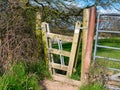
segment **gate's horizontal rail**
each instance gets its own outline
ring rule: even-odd
[[[120,69],[112,68],[107,68],[107,69],[112,71],[116,71],[120,72]]]
[[[116,81],[112,80],[114,81],[111,80],[107,81],[107,85],[112,85],[117,86],[115,87],[110,86],[113,88],[109,89],[107,90],[120,90],[120,88],[117,87],[118,86],[120,85],[120,82]]]
[[[56,40],[59,39],[63,41],[70,42],[74,41],[73,40],[73,37],[71,36],[67,36],[58,34],[48,33],[47,32],[47,37],[48,37],[52,38]]]
[[[119,86],[120,84],[120,80],[119,76],[120,78],[120,73],[116,73],[118,74],[114,74],[108,77],[110,78],[108,79],[113,80],[119,82]]]
[[[104,30],[98,30],[98,32],[107,33],[109,33],[120,34],[120,31],[116,31]]]
[[[54,49],[52,48],[51,50],[49,47],[49,52],[53,54],[62,55],[68,57],[70,56],[70,52],[62,50]]]
[[[120,16],[120,14],[118,13],[99,13],[100,16],[114,16],[117,17],[115,16]]]
[[[120,50],[120,48],[113,47],[100,45],[96,45],[97,47],[102,48],[112,49],[116,50]]]
[[[68,66],[55,63],[51,63],[52,68],[62,70],[67,71],[68,70]]]
[[[113,61],[120,62],[120,59],[109,58],[101,56],[95,56],[95,58],[97,58],[109,60]]]

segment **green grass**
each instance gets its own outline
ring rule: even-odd
[[[26,71],[29,75],[29,73],[34,73],[39,77],[38,80],[43,80],[45,78],[51,78],[48,68],[48,66],[46,66],[46,64],[44,60],[38,60],[38,61],[31,63],[26,63]]]
[[[9,68],[9,70],[5,72],[1,77],[0,75],[0,90],[42,90],[42,89],[38,82],[38,78],[36,74],[32,74],[32,73],[27,74],[26,70],[25,72],[25,67],[23,63],[19,62],[21,63],[15,64]]]
[[[105,49],[101,48],[98,48],[98,52],[97,55],[106,56],[108,57],[120,59],[120,54],[119,56],[120,50],[107,49],[103,48]],[[112,38],[108,39],[99,40],[98,44],[101,45],[109,46],[113,47],[117,47],[120,48],[120,39],[116,38],[118,39],[113,38],[115,39],[110,39]]]
[[[105,57],[119,59],[120,61],[120,50],[107,49],[103,48],[105,49],[102,48],[98,48],[97,53],[97,55]],[[120,48],[120,38],[108,38],[110,39],[105,39],[99,40],[98,44],[101,45],[109,46],[113,47],[117,47]],[[120,62],[110,61],[103,59],[96,59],[96,63],[101,64],[102,64],[102,66],[114,68],[120,69]]]
[[[47,78],[51,78],[50,74],[48,70],[48,66],[47,68],[46,64],[44,60],[37,60],[33,62],[23,62],[23,61],[13,64],[11,64],[11,67],[6,71],[0,75],[0,90],[42,90],[42,88],[40,84],[39,85],[39,81],[44,79]]]
[[[79,90],[107,90],[104,86],[99,83],[93,83],[83,86],[81,86]]]

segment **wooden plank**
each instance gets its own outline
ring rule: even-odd
[[[53,54],[49,52],[51,51],[48,49],[49,51],[48,56],[49,54],[49,62],[52,63],[50,62],[54,63],[54,61]],[[49,48],[52,48],[52,42],[50,37],[49,39],[47,38],[48,39],[48,43],[47,43]],[[50,33],[49,23],[48,25],[47,23],[47,28],[46,26],[47,30],[46,33]],[[51,68],[52,72],[51,70],[52,74],[55,74],[55,72],[54,68]]]
[[[106,83],[109,85],[111,85],[120,86],[120,82],[115,81],[111,81],[111,80]]]
[[[76,68],[77,64],[78,64],[81,66],[81,64],[82,63],[77,63],[78,59],[80,47],[82,37],[82,33],[80,31],[78,42],[76,53],[75,59],[74,63],[75,61],[74,66],[73,72],[77,71],[76,70]]]
[[[61,54],[63,56],[69,57],[70,56],[70,52],[62,50],[61,52],[60,50],[51,48],[51,50],[49,47],[49,52],[51,53],[60,55]]]
[[[79,22],[76,22],[74,34],[73,39],[72,45],[71,52],[69,60],[68,69],[67,76],[70,77],[72,73],[74,64],[74,61],[76,57],[75,58],[76,54],[77,48],[79,37],[80,32],[81,22],[77,21]]]
[[[116,73],[118,74],[114,74],[110,76],[109,75],[109,80],[120,82],[120,73]]]
[[[68,36],[57,34],[51,33],[47,33],[47,37],[53,38],[55,40],[59,39],[63,41],[70,42],[74,41],[73,40],[73,37],[72,36]]]
[[[61,70],[67,71],[68,67],[68,66],[55,63],[51,63],[52,68],[58,69]]]
[[[53,79],[57,81],[58,81],[72,85],[80,87],[81,85],[81,81],[74,80],[66,77],[67,76],[57,74],[56,75],[52,75]]]

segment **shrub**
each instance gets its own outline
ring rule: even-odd
[[[37,76],[34,74],[28,74],[25,72],[25,68],[23,63],[19,63],[14,65],[10,68],[9,69],[9,70],[4,73],[3,76],[0,77],[0,90],[43,90],[41,88],[38,84]]]
[[[39,60],[39,61],[32,63],[27,63],[27,72],[30,73],[35,73],[39,78],[39,80],[43,80],[45,78],[51,78],[48,68],[48,66],[46,66],[46,64],[44,60]]]

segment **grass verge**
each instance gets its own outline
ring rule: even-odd
[[[104,86],[99,83],[95,82],[97,83],[93,82],[95,83],[91,83],[87,85],[83,86],[80,87],[79,90],[107,90]]]

